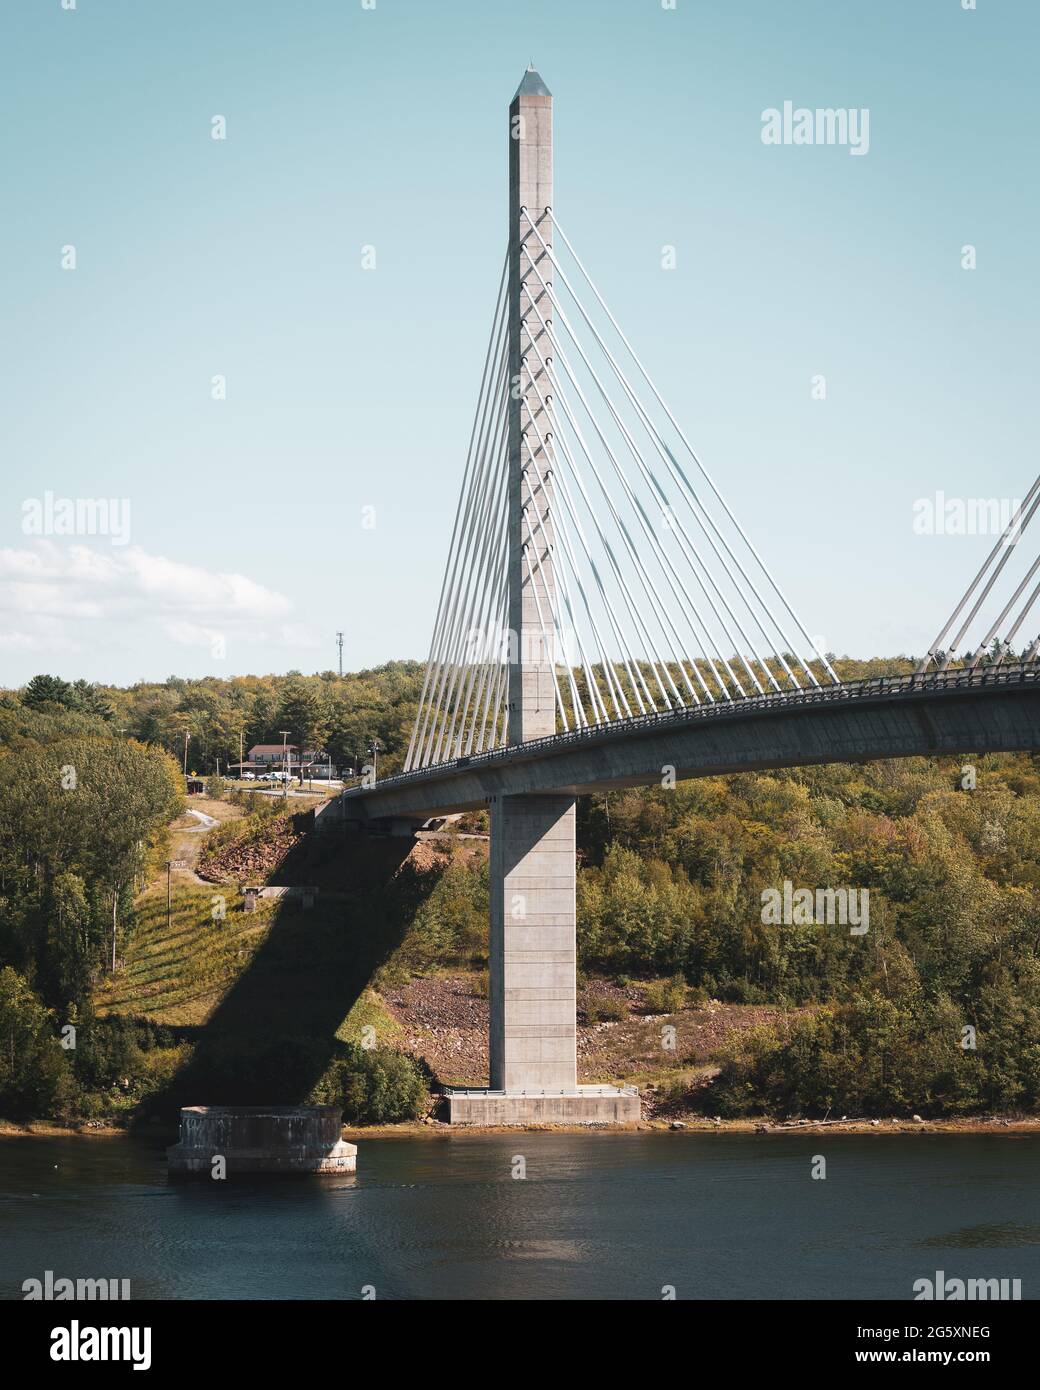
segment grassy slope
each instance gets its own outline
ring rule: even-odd
[[[237,885],[204,884],[192,869],[205,835],[187,828],[176,830],[172,854],[192,861],[175,873],[168,925],[165,871],[137,900],[138,923],[118,974],[104,985],[96,1000],[99,1012],[147,1018],[176,1028],[181,1041],[174,1058],[155,1066],[164,1088],[163,1110],[205,1098],[214,1103],[238,1099],[237,1091],[224,1096],[212,1083],[207,1061],[229,1047],[238,1058],[245,1102],[248,1085],[256,1085],[273,1104],[301,1102],[318,1079],[337,1042],[360,1042],[363,1028],[372,1026],[379,1041],[395,1046],[402,1029],[368,984],[401,938],[415,904],[429,888],[429,877],[403,863],[411,844],[406,841],[363,841],[331,848],[310,844],[307,855],[274,881],[306,882],[338,876],[339,892],[319,899],[310,911],[276,900],[261,900],[255,913],[245,913]],[[264,1083],[272,1068],[262,1060],[251,1070],[250,1059],[277,1054],[283,1046],[288,1058],[275,1083]],[[224,916],[214,915],[215,899],[224,898]]]
[[[358,1041],[365,1024],[374,1026],[380,1039],[392,1041],[400,1029],[370,989],[348,999],[343,994],[344,972],[361,953],[352,949],[347,910],[342,903],[317,905],[307,914],[289,911],[275,903],[262,900],[254,913],[245,914],[237,897],[228,896],[227,915],[222,921],[211,916],[215,888],[182,881],[174,889],[171,919],[168,927],[165,885],[151,887],[138,901],[139,925],[123,970],[98,996],[99,1011],[144,1017],[180,1028],[198,1028],[215,1019],[237,989],[247,990],[249,1007],[265,1018],[272,1032],[281,1027],[299,1028],[300,1020],[326,1019],[346,1006],[333,1034],[343,1041]]]

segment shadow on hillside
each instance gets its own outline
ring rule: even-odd
[[[141,1118],[170,1118],[183,1106],[204,1104],[296,1104],[303,1103],[335,1054],[337,1030],[378,969],[401,943],[415,914],[440,877],[439,867],[421,870],[406,861],[414,843],[411,839],[354,837],[326,842],[309,835],[274,877],[280,883],[316,883],[337,896],[319,897],[308,911],[289,901],[279,904],[266,937],[206,1023],[193,1032],[194,1054],[162,1091],[148,1098]],[[248,919],[238,906],[226,918],[232,933]]]
[[[313,832],[314,812],[303,812],[292,816],[293,829],[304,834],[271,872],[269,882],[284,886],[314,886],[326,891],[357,893],[370,891],[384,886],[388,866],[391,873],[396,872],[401,857],[412,848],[412,838],[392,839],[349,836],[344,839],[335,836],[335,849],[330,848],[330,840]]]

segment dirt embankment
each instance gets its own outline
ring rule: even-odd
[[[293,818],[276,818],[264,826],[262,835],[242,837],[218,846],[212,853],[203,853],[197,869],[200,877],[214,883],[243,882],[266,882],[288,860],[290,855],[305,842],[305,829],[297,827]]]
[[[420,840],[381,836],[326,837],[314,834],[312,814],[305,811],[273,816],[259,823],[243,821],[240,835],[202,848],[197,869],[201,878],[212,883],[268,883],[287,886],[310,885],[335,894],[361,894],[377,888],[406,863],[414,875],[442,869],[455,857],[474,862],[487,855],[486,843],[476,838],[429,835]]]
[[[603,980],[592,980],[578,993],[579,1020],[587,1018],[587,998],[600,1002],[617,994],[621,1019],[607,1022],[579,1021],[577,1048],[580,1082],[613,1082],[622,1079],[645,1090],[648,1103],[654,1105],[653,1078],[685,1068],[695,1071],[705,1068],[720,1047],[730,1036],[779,1017],[779,1008],[722,1004],[717,1001],[667,1014],[648,1014],[644,1000],[645,988],[636,984],[620,987]],[[485,979],[479,975],[447,974],[413,979],[384,993],[385,1004],[402,1029],[402,1046],[425,1060],[441,1084],[485,1086],[488,1082],[488,1038],[489,1012]]]

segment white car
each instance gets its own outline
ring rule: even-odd
[[[241,774],[242,780],[251,781],[256,781],[256,775],[252,772],[245,772]]]

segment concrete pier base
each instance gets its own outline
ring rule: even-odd
[[[260,1174],[341,1174],[355,1172],[357,1147],[340,1139],[342,1114],[339,1106],[289,1107],[226,1107],[192,1106],[180,1110],[180,1142],[167,1150],[170,1176],[213,1176],[216,1160],[222,1159],[226,1177]]]
[[[459,1127],[566,1125],[614,1125],[638,1122],[641,1117],[640,1100],[636,1089],[589,1085],[577,1087],[569,1093],[531,1092],[524,1093],[488,1090],[451,1089],[445,1092],[449,1123]]]
[[[490,1090],[508,1095],[576,1094],[575,881],[575,801],[567,797],[494,798],[491,803],[489,875],[490,899],[489,978],[490,1027]]]

